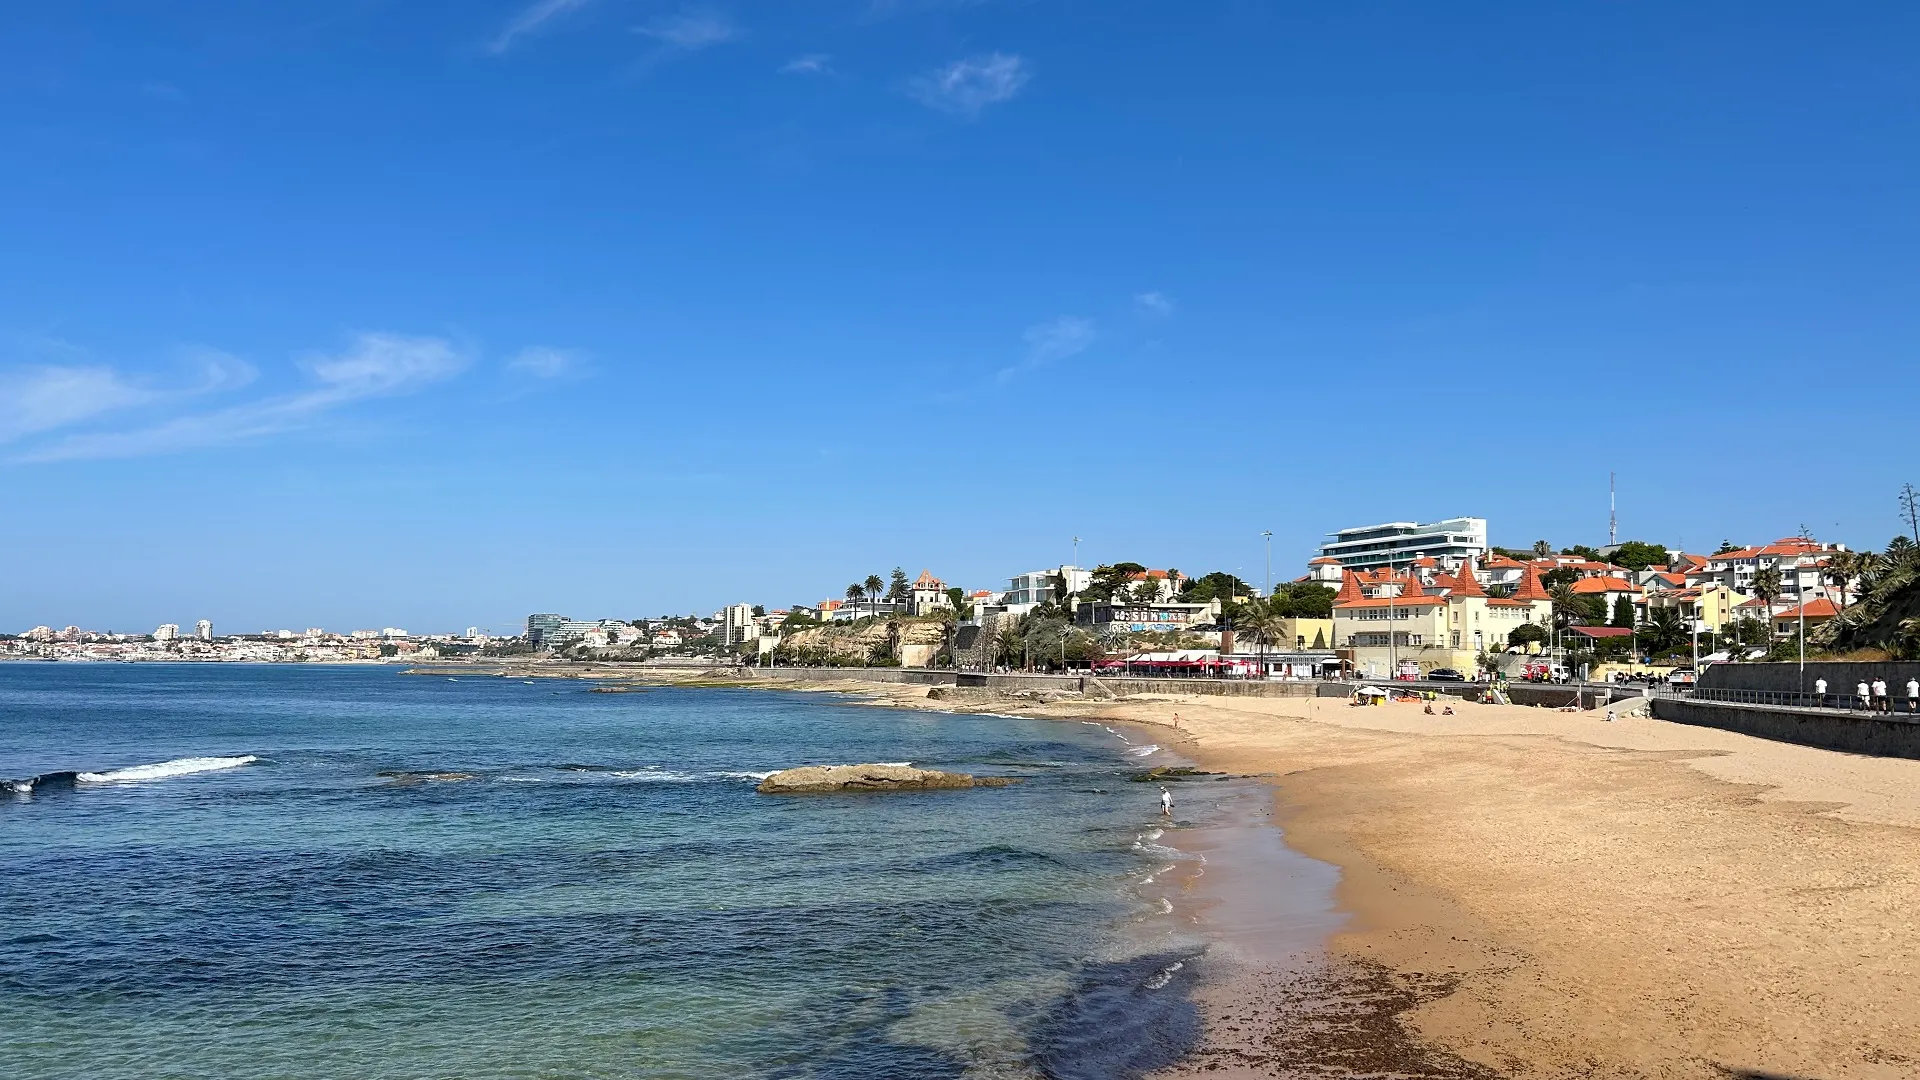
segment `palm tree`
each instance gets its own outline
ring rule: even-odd
[[[1828,558],[1828,564],[1824,575],[1830,584],[1838,585],[1840,592],[1840,608],[1843,615],[1848,605],[1848,590],[1851,578],[1858,573],[1859,553],[1844,550],[1833,552]]]
[[[1551,544],[1545,540],[1536,540],[1532,546],[1532,550],[1535,556],[1542,557],[1547,557],[1553,555],[1553,550]]]
[[[1751,590],[1763,603],[1766,613],[1766,625],[1769,639],[1771,641],[1774,604],[1784,592],[1784,582],[1782,574],[1777,566],[1767,566],[1757,571],[1751,585]]]
[[[1236,620],[1236,628],[1242,634],[1253,639],[1260,647],[1262,677],[1266,674],[1264,655],[1268,645],[1282,640],[1284,636],[1284,622],[1270,599],[1255,598],[1248,601],[1243,605]]]
[[[1650,655],[1659,655],[1678,648],[1690,636],[1678,608],[1662,607],[1653,610],[1639,630],[1638,636],[1645,641]]]
[[[884,591],[885,583],[878,575],[869,575],[864,582],[864,588],[870,600],[878,600]]]
[[[850,602],[857,604],[864,597],[865,593],[864,587],[858,583],[848,585],[845,591],[845,598]]]

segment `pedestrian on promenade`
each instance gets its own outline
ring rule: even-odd
[[[1887,684],[1883,678],[1876,678],[1872,684],[1873,704],[1875,711],[1884,712],[1890,711],[1890,707]]]
[[[1920,713],[1920,677],[1910,678],[1907,684],[1907,696],[1909,704],[1909,715]]]
[[[1860,709],[1866,710],[1871,708],[1871,700],[1869,684],[1863,681],[1856,686],[1856,701]]]
[[[1826,707],[1828,684],[1824,678],[1817,678],[1815,682],[1815,691],[1817,702],[1817,706],[1822,708]]]
[[[1171,794],[1168,788],[1162,786],[1160,790],[1160,798],[1162,805],[1162,813],[1163,817],[1171,818],[1171,809],[1173,802]]]

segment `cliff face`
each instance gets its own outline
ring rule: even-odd
[[[829,624],[799,631],[786,637],[781,646],[781,652],[801,660],[829,657],[840,660],[865,662],[883,655],[910,665],[927,662],[946,642],[946,624],[936,619],[902,617],[894,620],[878,619]]]

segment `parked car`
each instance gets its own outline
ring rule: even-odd
[[[1696,673],[1694,669],[1689,667],[1681,667],[1671,672],[1668,678],[1670,686],[1691,688],[1696,682]]]
[[[1435,668],[1426,673],[1425,678],[1432,681],[1449,681],[1462,682],[1466,681],[1465,676],[1457,670],[1449,668]]]

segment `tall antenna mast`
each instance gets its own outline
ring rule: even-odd
[[[1609,546],[1617,545],[1617,517],[1615,511],[1615,474],[1610,470],[1609,479]]]

